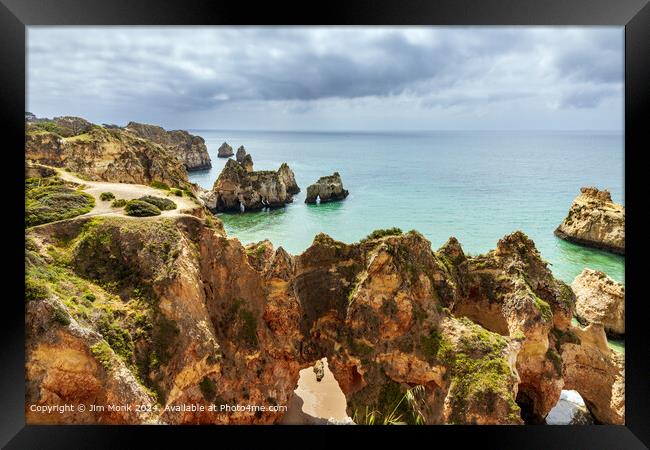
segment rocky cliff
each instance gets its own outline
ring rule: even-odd
[[[598,420],[607,423],[622,423],[622,363],[593,332],[570,326],[575,301],[570,288],[552,277],[530,239],[518,232],[505,237],[486,255],[467,257],[453,237],[437,253],[420,233],[376,233],[356,244],[345,244],[320,233],[306,251],[295,257],[267,241],[246,247],[226,236],[218,220],[186,216],[170,219],[78,218],[29,229],[26,242],[27,296],[27,405],[99,402],[120,399],[120,403],[152,405],[143,414],[98,412],[91,415],[73,412],[65,416],[28,412],[28,423],[276,423],[283,414],[269,411],[212,412],[183,410],[182,405],[288,405],[300,371],[324,357],[347,399],[348,413],[358,423],[378,422],[508,424],[538,421],[558,401],[561,389],[568,385],[579,391]]]
[[[137,136],[151,141],[160,145],[166,148],[182,162],[188,170],[199,170],[211,168],[211,161],[203,137],[193,135],[183,130],[166,131],[162,127],[134,122],[129,122],[124,130]]]
[[[572,242],[605,250],[622,255],[625,253],[625,207],[613,202],[610,193],[606,190],[599,190],[593,187],[582,187],[580,195],[576,198],[571,206],[567,216],[554,232],[557,236]]]
[[[164,183],[170,186],[187,189],[194,189],[188,179],[186,170],[177,158],[167,148],[119,129],[107,129],[93,124],[83,133],[65,137],[60,129],[53,128],[49,131],[40,127],[29,125],[25,137],[25,156],[27,161],[63,168],[92,180],[146,184],[154,182]]]
[[[345,199],[349,194],[347,190],[343,188],[342,181],[339,172],[334,172],[333,175],[319,178],[316,183],[313,184],[308,187],[305,203],[316,203],[319,198],[321,203]]]
[[[284,164],[276,171],[249,171],[242,165],[235,160],[229,159],[214,184],[213,189],[203,196],[206,206],[214,212],[231,211],[244,211],[257,210],[267,207],[278,207],[293,201],[293,193],[299,191],[295,182],[294,175],[288,165]]]
[[[625,334],[625,289],[623,285],[615,281],[602,272],[586,268],[583,272],[574,279],[571,286],[576,295],[576,317],[582,324],[602,324],[607,335],[614,338],[619,338]]]

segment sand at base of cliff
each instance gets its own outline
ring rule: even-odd
[[[331,371],[329,370],[326,358],[324,358],[324,377],[319,383],[311,366],[301,370],[297,388],[286,413],[281,422],[285,424],[314,424],[332,422],[350,422],[346,412],[346,399]]]

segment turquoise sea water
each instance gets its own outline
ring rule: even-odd
[[[277,168],[286,161],[294,171],[301,193],[294,197],[294,203],[275,210],[249,213],[220,215],[229,235],[238,237],[244,243],[267,239],[296,255],[308,247],[317,233],[324,232],[343,242],[358,241],[375,229],[398,226],[405,231],[416,229],[426,236],[435,250],[451,236],[457,237],[466,253],[483,253],[494,248],[499,238],[516,230],[522,230],[533,240],[557,277],[569,282],[586,267],[602,270],[618,281],[624,281],[624,258],[566,242],[555,237],[553,231],[561,222],[582,185],[609,189],[615,202],[624,203],[624,140],[621,132],[424,132],[382,133],[342,132],[272,132],[192,130],[205,139],[213,164],[212,170],[190,173],[190,180],[210,189],[226,161],[216,156],[218,147],[226,140],[234,149],[243,144],[252,155],[256,170]],[[304,205],[306,187],[318,179],[335,171],[339,172],[350,195],[345,201],[318,205]]]

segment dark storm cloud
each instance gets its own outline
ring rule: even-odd
[[[47,110],[64,104],[73,109],[150,109],[171,114],[231,107],[239,102],[287,102],[287,108],[295,113],[312,110],[323,99],[407,99],[424,108],[448,108],[513,101],[526,101],[537,107],[542,103],[556,108],[595,108],[605,99],[620,92],[622,85],[622,31],[618,29],[462,28],[373,28],[367,27],[345,28],[122,28],[100,27],[48,28],[31,27],[28,36],[28,91],[30,108]]]

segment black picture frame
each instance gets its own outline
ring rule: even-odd
[[[274,440],[283,446],[290,444],[337,446],[349,438],[397,439],[406,445],[462,445],[471,441],[484,448],[522,448],[621,449],[646,448],[650,443],[650,424],[649,355],[644,328],[640,218],[642,211],[639,193],[644,167],[640,160],[650,144],[643,117],[650,117],[650,6],[647,0],[453,0],[441,1],[405,0],[399,1],[353,0],[281,5],[276,2],[255,3],[191,0],[157,2],[144,0],[0,0],[0,122],[3,126],[2,143],[5,158],[3,184],[9,193],[3,225],[5,277],[2,304],[0,387],[0,443],[7,448],[80,448],[131,447],[132,439],[145,439],[151,448],[155,441],[183,445],[205,439],[215,445],[228,439],[245,439],[244,449],[252,446],[251,438],[262,439],[273,447]],[[19,150],[24,144],[26,27],[33,25],[244,25],[266,25],[612,25],[625,27],[625,183],[628,241],[626,259],[626,295],[629,299],[626,320],[626,426],[613,426],[495,427],[491,426],[379,427],[227,427],[83,426],[26,426],[24,410],[24,338],[23,263],[24,215],[23,187],[24,156]]]

